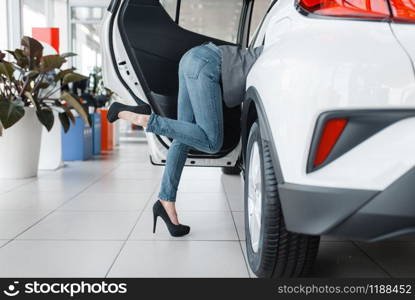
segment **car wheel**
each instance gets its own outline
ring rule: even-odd
[[[238,166],[234,166],[236,167],[222,167],[222,170],[223,174],[230,175],[239,175],[241,172],[241,168]]]
[[[271,278],[288,277],[299,277],[306,276],[314,263],[318,250],[320,238],[316,236],[311,236],[287,232],[278,193],[278,185],[272,162],[270,149],[268,144],[262,141],[259,124],[255,122],[251,128],[246,149],[246,167],[244,193],[245,197],[245,225],[247,257],[252,271],[259,277]]]

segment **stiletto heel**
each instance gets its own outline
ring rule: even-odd
[[[156,228],[158,215],[157,215],[153,213],[153,219],[154,217],[153,222],[153,235],[156,231]]]
[[[153,233],[155,233],[156,223],[159,216],[163,219],[171,236],[176,237],[180,237],[186,235],[190,232],[190,227],[185,225],[176,225],[171,222],[170,218],[167,213],[160,201],[158,200],[153,206],[153,212],[154,220],[153,229]]]
[[[111,123],[112,123],[118,120],[118,114],[123,111],[127,111],[139,114],[151,115],[151,110],[149,106],[148,105],[132,106],[125,105],[121,103],[117,102],[114,102],[110,107],[107,116],[107,120]]]

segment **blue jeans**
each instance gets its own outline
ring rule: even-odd
[[[206,153],[218,153],[223,146],[223,121],[222,92],[220,84],[221,78],[221,51],[216,45],[210,43],[190,49],[182,58],[179,67],[178,120],[169,119],[155,114],[151,114],[146,131],[173,139],[168,152],[167,159],[159,195],[160,200],[175,202],[181,176],[190,147]]]

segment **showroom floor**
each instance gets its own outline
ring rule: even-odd
[[[159,222],[157,235],[152,234],[151,206],[157,194],[162,168],[153,166],[149,163],[145,144],[125,144],[116,151],[87,162],[67,163],[64,168],[54,172],[41,172],[38,179],[0,181],[0,277],[226,277],[251,277],[244,255],[242,177],[222,175],[220,169],[188,168],[184,172],[178,198],[178,209],[183,223],[191,225],[191,234],[185,238],[175,239],[170,238],[163,223]],[[324,237],[313,276],[326,277],[415,277],[415,238],[408,237],[393,241],[371,245]]]

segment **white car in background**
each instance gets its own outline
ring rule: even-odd
[[[415,8],[413,2],[396,0],[341,1],[337,0],[247,0],[223,1],[205,0],[206,4],[217,2],[224,8],[217,10],[218,18],[211,26],[223,26],[223,32],[230,29],[219,22],[235,19],[235,9],[229,6],[237,3],[239,26],[235,26],[235,41],[226,41],[184,28],[181,20],[182,12],[193,0],[160,1],[154,0],[113,0],[108,10],[103,32],[104,79],[107,86],[118,94],[122,101],[150,106],[156,114],[176,118],[177,94],[177,71],[180,58],[187,50],[206,41],[222,44],[236,44],[253,47],[264,45],[264,50],[248,76],[246,99],[241,108],[225,109],[225,141],[223,149],[216,155],[194,152],[189,157],[187,165],[225,167],[225,171],[245,170],[245,216],[247,254],[251,269],[258,277],[295,277],[308,275],[317,253],[321,235],[333,235],[368,241],[376,241],[415,232]],[[164,165],[170,139],[148,134],[150,156],[153,164]],[[263,6],[270,6],[259,27],[255,24]],[[198,5],[202,15],[209,6]]]

